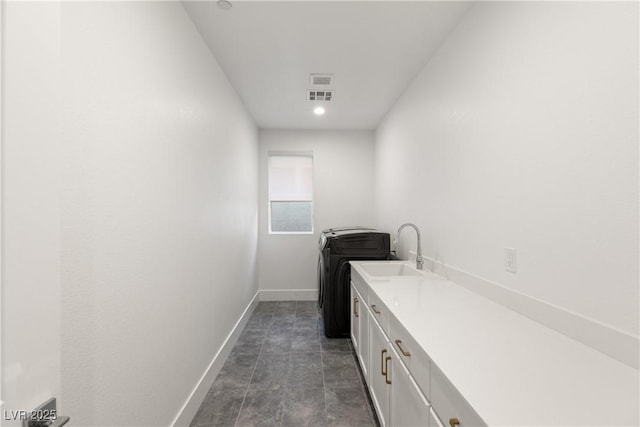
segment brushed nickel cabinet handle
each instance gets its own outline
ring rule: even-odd
[[[386,373],[384,369],[384,356],[387,352],[386,348],[381,351],[381,375],[386,376]]]
[[[357,304],[359,301],[357,297],[354,297],[354,315],[357,319],[359,316],[358,310],[357,308]]]
[[[376,305],[371,305],[371,307],[374,313],[376,314],[380,314],[381,312],[377,310],[377,309]]]
[[[451,427],[455,427],[460,425],[460,421],[456,418],[450,418],[449,421],[449,423]]]
[[[391,359],[391,357],[386,357],[385,360],[385,366],[386,370],[385,375],[385,380],[386,384],[390,384],[393,383],[389,380],[387,375],[389,371],[388,370],[388,363]]]
[[[401,352],[403,356],[410,357],[411,355],[412,354],[408,351],[406,351],[402,348],[401,344],[403,342],[399,339],[396,339],[395,342],[398,348]]]

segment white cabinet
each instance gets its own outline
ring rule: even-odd
[[[361,298],[354,285],[351,281],[351,337],[352,343],[357,354],[359,353],[360,343],[361,328],[360,327],[361,322],[360,319],[360,311]]]
[[[391,357],[389,352],[390,348],[388,341],[382,330],[372,317],[369,325],[370,361],[369,391],[379,420],[382,427],[389,426],[389,402],[391,379],[390,365]]]
[[[352,281],[351,286],[351,338],[354,348],[357,357],[365,380],[368,385],[369,379],[369,313],[367,309],[366,302]]]
[[[401,274],[405,263],[398,262],[384,265],[385,261],[351,261],[351,278],[357,291],[367,302],[360,305],[359,352],[369,348],[370,356],[358,359],[369,371],[369,386],[382,427],[394,427],[404,425],[443,427],[574,425],[640,426],[637,408],[639,371],[582,344],[447,279],[431,273],[412,276],[383,276],[379,274]],[[366,311],[370,316],[368,322],[361,320]],[[368,335],[371,341],[367,345],[364,341]],[[364,331],[366,323],[369,327],[369,334]]]
[[[357,274],[353,274],[351,286],[351,337],[358,360],[365,376],[376,413],[382,427],[430,427],[442,427],[443,422],[448,427],[481,426],[486,425],[466,402],[444,375],[432,362],[430,357],[389,309],[384,300]]]
[[[430,405],[408,371],[400,360],[400,356],[394,351],[392,351],[390,369],[393,374],[390,395],[390,399],[389,410],[390,408],[389,420],[390,426],[397,427],[401,427],[430,426]]]
[[[369,367],[371,362],[369,357],[370,351],[369,339],[370,317],[369,311],[367,309],[365,304],[361,304],[360,307],[359,317],[360,321],[360,346],[357,354],[359,362],[363,372],[364,377],[368,385],[369,379],[370,371]]]
[[[380,423],[384,427],[389,426],[393,427],[408,426],[429,426],[429,415],[430,405],[404,365],[400,357],[394,350],[386,335],[377,322],[371,320],[369,330],[371,357],[369,389]]]
[[[390,331],[389,336],[393,347],[399,357],[407,368],[419,388],[429,401],[431,400],[430,391],[430,369],[431,363],[430,359],[424,351],[394,316],[391,316],[390,323]]]
[[[375,293],[371,292],[368,297],[368,304],[370,311],[371,316],[376,320],[381,327],[385,334],[389,333],[390,312],[379,297]]]

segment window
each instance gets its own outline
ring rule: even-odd
[[[313,159],[311,155],[269,155],[269,233],[313,233],[312,169]]]

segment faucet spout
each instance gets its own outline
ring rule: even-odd
[[[406,227],[412,227],[416,232],[417,239],[416,262],[416,267],[419,271],[423,269],[424,261],[422,256],[421,243],[421,234],[419,228],[415,224],[411,223],[405,223],[400,226],[397,232],[396,238],[393,243],[393,248],[392,252],[395,253],[397,249],[397,246],[401,231]]]

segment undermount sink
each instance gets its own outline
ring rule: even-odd
[[[423,276],[423,273],[416,269],[404,263],[391,262],[387,261],[388,262],[382,262],[362,263],[361,267],[368,276],[375,277],[419,277]]]

